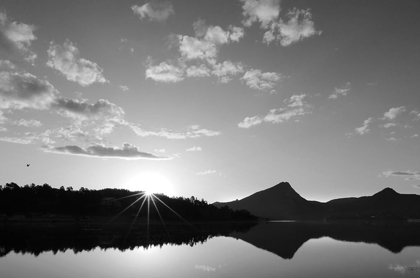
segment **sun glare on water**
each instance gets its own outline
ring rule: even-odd
[[[131,191],[142,191],[149,196],[153,194],[157,194],[161,193],[171,197],[174,195],[174,190],[172,182],[159,173],[153,172],[145,172],[139,174],[133,178],[129,180],[127,184],[126,183],[126,188]]]

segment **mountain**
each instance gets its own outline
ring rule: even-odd
[[[230,202],[222,203],[218,202],[213,205],[220,207],[226,206],[238,210],[243,209],[247,210],[252,214],[258,217],[273,219],[295,219],[322,218],[324,210],[322,203],[314,201],[309,201],[300,196],[291,186],[288,182],[281,182],[273,187],[255,193],[243,199]]]
[[[413,194],[401,194],[390,188],[386,188],[379,192],[371,196],[335,199],[325,203],[314,201],[309,201],[302,197],[286,182],[281,182],[273,187],[257,192],[243,199],[225,203],[217,202],[213,204],[218,207],[227,206],[236,210],[244,209],[261,218],[283,220],[315,220],[319,219],[340,220],[358,219],[383,220],[401,220],[409,218],[415,218],[420,219],[420,196]]]

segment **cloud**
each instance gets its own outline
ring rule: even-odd
[[[294,95],[284,102],[288,103],[286,108],[271,109],[268,114],[264,116],[260,116],[246,117],[243,121],[238,124],[238,127],[243,128],[248,128],[260,124],[264,122],[271,123],[282,123],[290,120],[294,118],[300,119],[298,117],[311,113],[312,106],[302,99],[306,97],[305,93],[301,95]]]
[[[260,116],[255,116],[251,117],[246,117],[243,121],[238,124],[238,127],[243,128],[249,128],[256,125],[261,124],[264,120],[264,118]]]
[[[208,137],[212,137],[221,135],[221,131],[214,131],[206,129],[201,128],[197,125],[188,126],[186,132],[176,132],[163,128],[158,131],[148,131],[143,129],[138,126],[132,124],[128,124],[128,127],[134,131],[138,136],[145,137],[152,136],[163,137],[169,139],[182,139],[193,138]]]
[[[16,67],[13,63],[8,60],[0,60],[0,68],[11,69],[12,69],[12,70],[16,68]]]
[[[203,148],[199,147],[193,146],[195,147],[192,147],[186,150],[187,151],[195,152],[196,151],[202,151],[202,149]]]
[[[174,14],[174,10],[172,4],[169,2],[162,2],[160,3],[156,1],[152,1],[145,4],[141,6],[135,5],[134,4],[131,8],[134,13],[140,17],[140,19],[149,18],[150,21],[164,22],[171,14]]]
[[[126,85],[121,85],[119,86],[121,90],[126,91],[130,90],[129,89]]]
[[[358,134],[362,135],[367,133],[370,132],[369,125],[373,120],[373,118],[371,117],[367,119],[366,119],[363,124],[363,126],[356,128],[355,127],[355,132]]]
[[[405,179],[406,180],[420,180],[420,170],[419,172],[411,171],[393,171],[389,170],[382,173],[384,177],[401,177]]]
[[[387,123],[383,125],[385,126],[383,127],[387,128],[394,127],[398,125],[395,123]]]
[[[312,20],[312,15],[309,10],[299,10],[295,8],[287,13],[288,18],[289,16],[289,21],[286,23],[281,20],[278,22],[274,22],[272,23],[269,31],[264,34],[263,43],[269,44],[274,40],[278,41],[281,45],[285,47],[315,35],[320,35],[322,31],[316,31]]]
[[[0,141],[11,143],[20,144],[24,144],[24,145],[33,143],[32,142],[32,140],[27,138],[13,137],[0,137]]]
[[[220,82],[222,83],[226,83],[232,80],[230,76],[239,74],[240,73],[244,71],[241,63],[234,63],[230,61],[225,61],[222,63],[218,64],[214,64],[212,74],[218,77]]]
[[[0,72],[0,98],[3,100],[0,103],[0,108],[11,109],[21,109],[25,108],[42,109],[40,110],[49,108],[50,103],[55,99],[57,91],[54,88],[48,81],[41,80],[29,73],[18,73]]]
[[[197,175],[207,175],[216,173],[218,171],[209,169],[201,172],[197,172]]]
[[[46,130],[46,131],[39,133],[29,132],[23,133],[25,134],[18,137],[1,137],[0,140],[1,141],[18,144],[32,144],[36,143],[51,144],[55,143],[54,141],[50,139],[51,132],[50,130]]]
[[[0,132],[4,132],[7,131],[7,128],[6,128],[2,126],[0,126]]]
[[[267,28],[272,22],[278,18],[280,11],[280,0],[239,0],[244,3],[242,7],[243,10],[243,14],[245,18],[242,22],[244,26],[250,27],[253,23],[258,22],[261,24],[261,28]]]
[[[267,72],[263,73],[261,70],[257,69],[252,69],[247,71],[241,79],[245,81],[247,86],[248,86],[253,89],[262,90],[269,90],[273,89],[276,84],[280,79],[281,78],[280,74],[273,72]]]
[[[17,54],[22,54],[26,60],[33,64],[34,61],[37,56],[34,52],[29,49],[32,42],[37,39],[33,33],[37,28],[33,25],[28,25],[23,23],[11,22],[8,18],[5,12],[0,12],[0,49],[12,58]]]
[[[328,98],[331,99],[336,99],[340,96],[346,96],[349,92],[351,89],[351,84],[352,83],[348,82],[342,87],[336,87],[334,91]]]
[[[65,116],[74,118],[83,119],[108,119],[112,118],[121,119],[123,118],[125,113],[122,108],[104,99],[99,99],[95,104],[90,104],[85,100],[78,100],[63,98],[58,98],[52,103],[52,107],[56,109]]]
[[[201,66],[191,66],[186,69],[186,75],[189,77],[206,77],[210,76],[210,69],[204,64],[199,65]]]
[[[420,120],[420,111],[418,110],[413,110],[409,113],[415,116],[414,120]]]
[[[92,157],[111,158],[115,158],[131,160],[140,159],[147,159],[156,160],[169,159],[171,158],[161,156],[157,156],[153,154],[142,152],[135,146],[128,143],[124,143],[121,148],[115,147],[107,147],[99,145],[95,145],[85,148],[87,149],[74,145],[69,145],[61,147],[44,147],[44,151],[48,152],[66,154],[85,156]]]
[[[397,116],[406,111],[406,108],[404,106],[400,106],[402,107],[391,108],[388,112],[384,113],[383,120],[394,120],[398,117]]]
[[[67,39],[62,46],[55,44],[52,41],[48,50],[48,59],[47,66],[48,66],[58,71],[65,76],[68,80],[76,82],[85,87],[97,82],[100,83],[104,83],[108,82],[103,75],[103,69],[95,63],[80,57],[79,49],[68,40]]]
[[[155,152],[164,153],[166,153],[166,150],[164,149],[155,149]]]
[[[146,72],[146,79],[150,78],[156,81],[158,81],[168,83],[173,83],[181,81],[185,78],[183,76],[184,72],[183,69],[180,67],[175,66],[170,64],[166,62],[162,62],[158,65],[154,66],[151,64],[149,64],[145,67],[147,67]]]
[[[33,119],[29,120],[21,119],[18,121],[13,121],[11,124],[19,126],[32,127],[38,127],[42,126],[42,123],[39,121]]]
[[[204,265],[196,265],[195,268],[198,269],[208,272],[212,272],[216,271],[216,268]]]

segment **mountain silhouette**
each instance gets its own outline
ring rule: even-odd
[[[420,196],[413,194],[401,194],[390,188],[386,188],[379,192],[371,196],[345,198],[335,199],[325,203],[307,200],[299,195],[288,182],[282,182],[272,187],[258,192],[239,200],[224,203],[220,202],[213,203],[215,206],[220,207],[226,206],[236,210],[244,209],[258,217],[267,219],[288,220],[317,220],[321,219],[338,220],[362,219],[377,220],[401,220],[409,218],[415,218],[420,219]]]

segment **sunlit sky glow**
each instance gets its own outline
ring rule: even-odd
[[[0,4],[0,176],[0,184],[14,181],[20,185],[49,183],[52,187],[124,188],[143,173],[154,173],[171,184],[175,195],[202,197],[210,202],[241,198],[286,180],[305,198],[326,201],[336,197],[370,195],[388,186],[402,193],[420,193],[420,105],[419,86],[420,38],[418,34],[420,4],[416,1],[309,1],[247,0],[102,1],[4,0]]]

